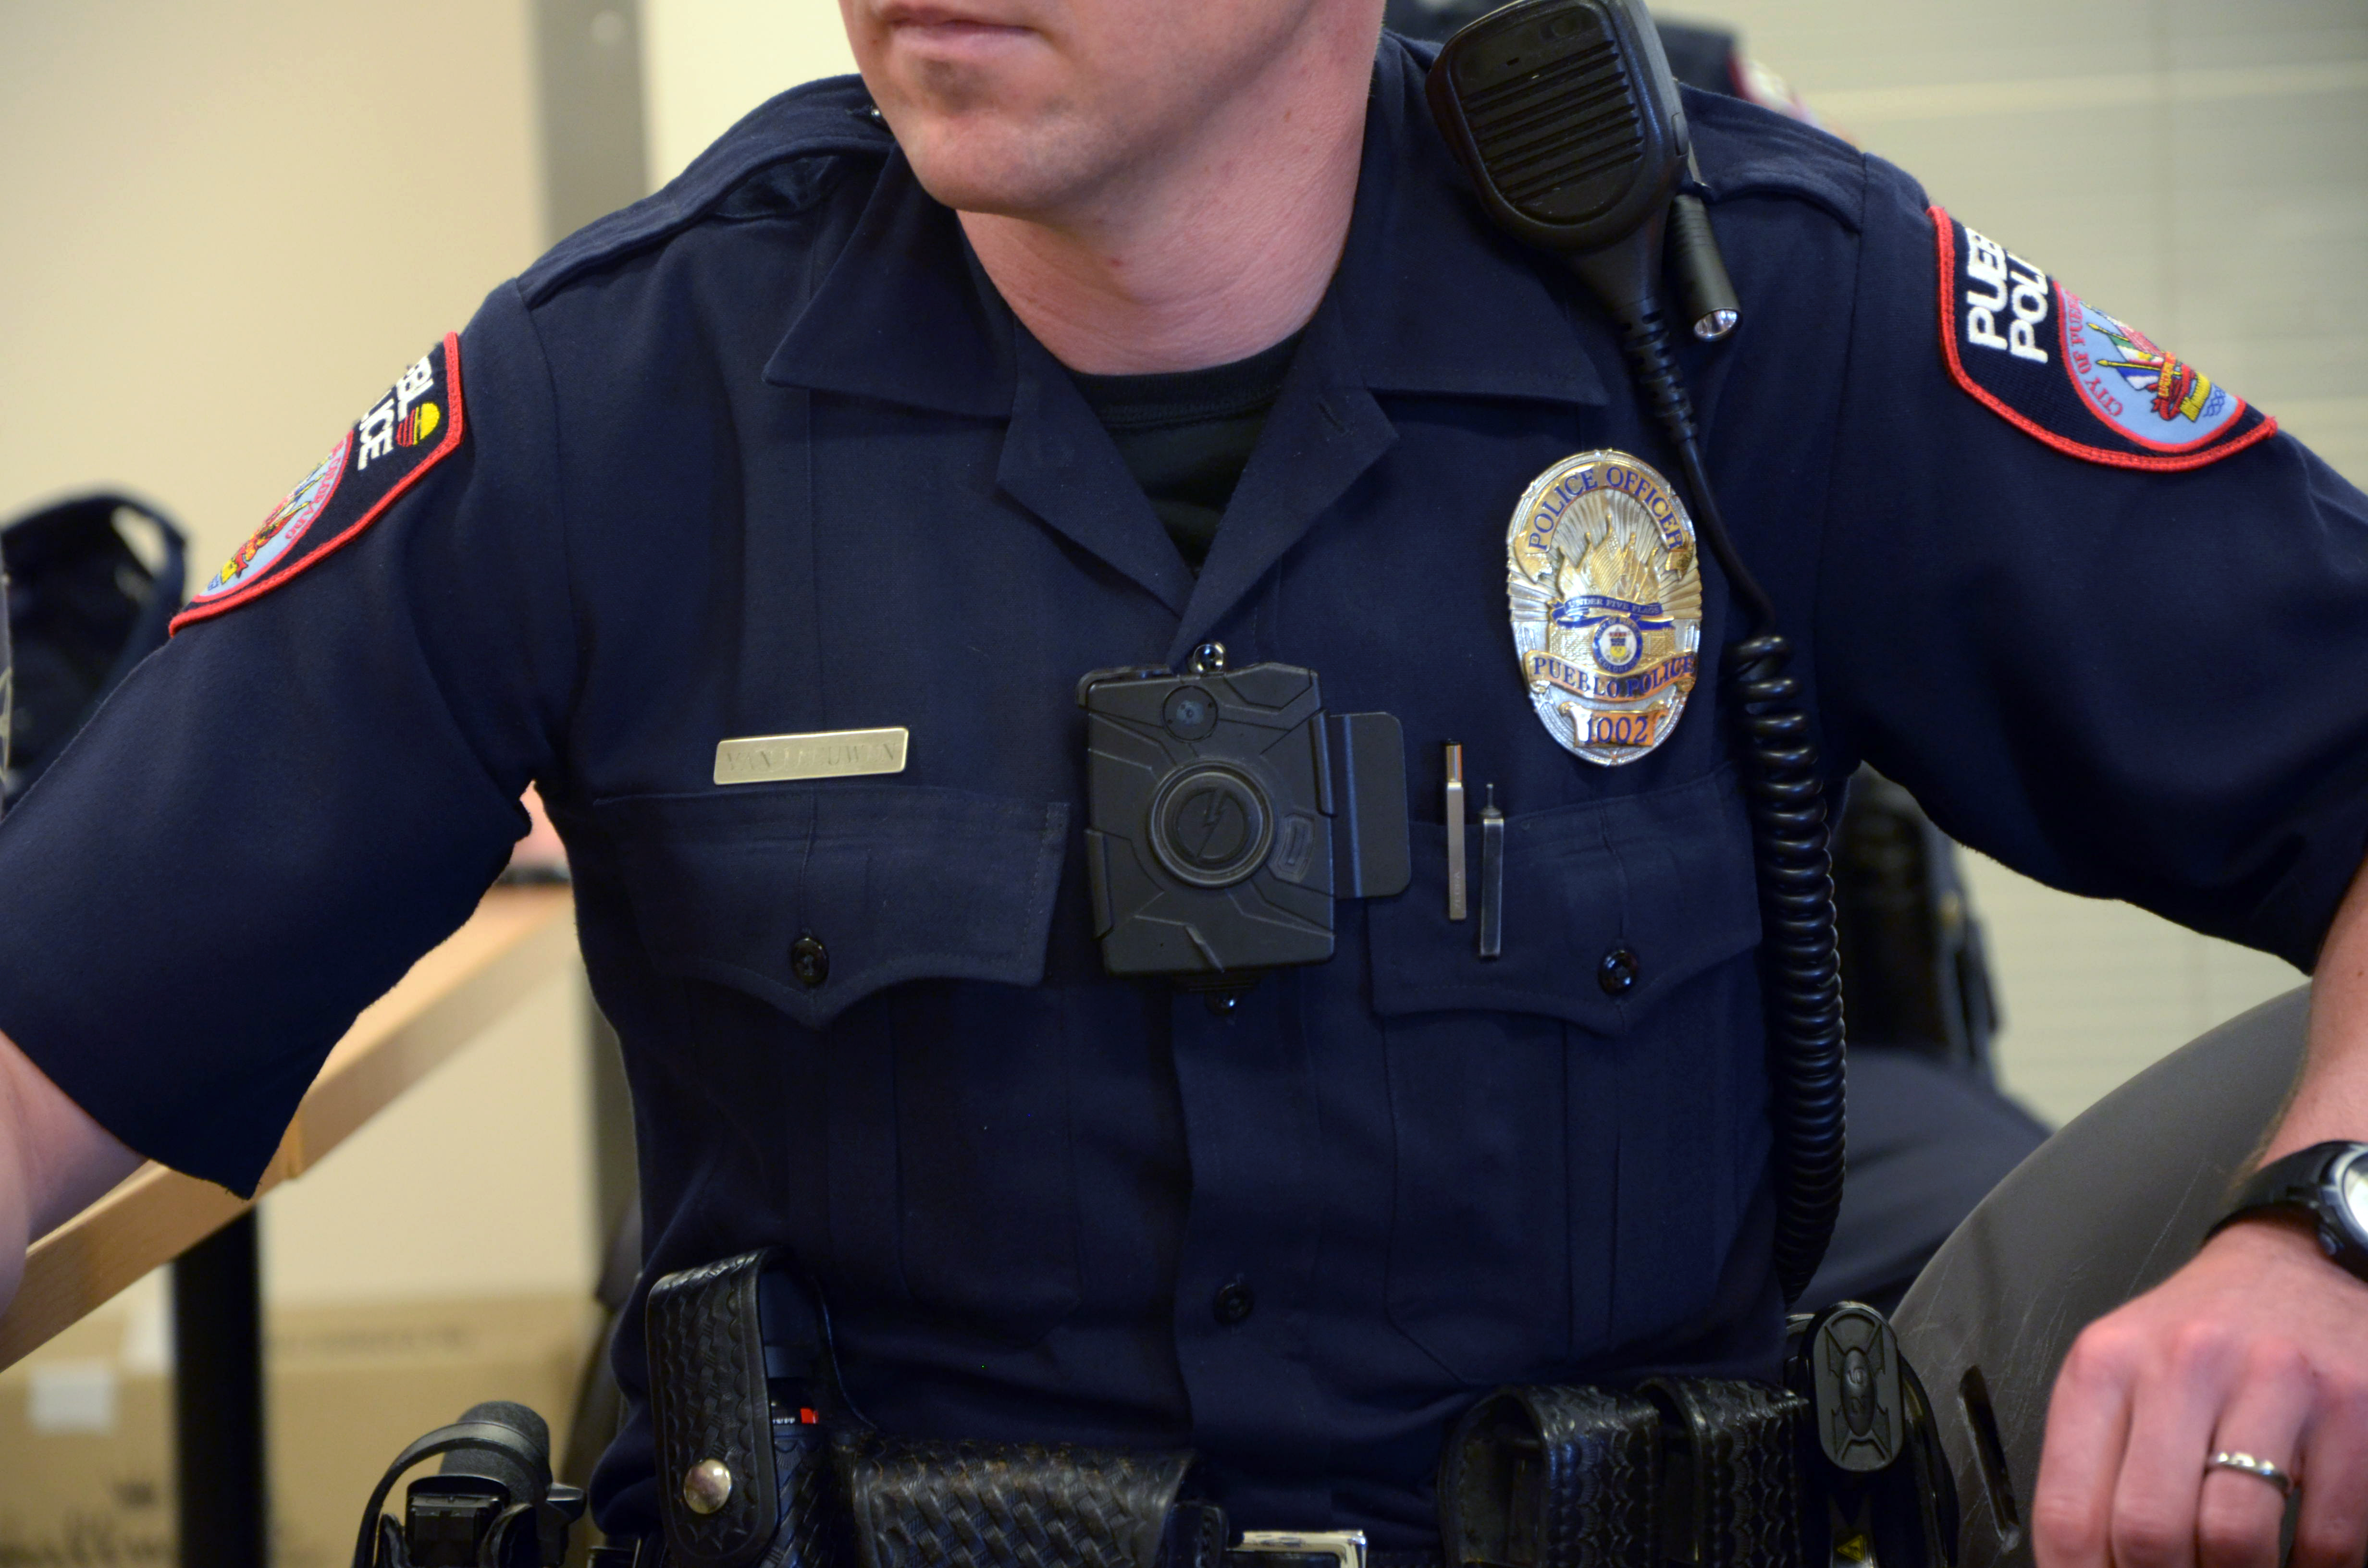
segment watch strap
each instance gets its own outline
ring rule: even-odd
[[[2368,1151],[2368,1144],[2344,1141],[2332,1141],[2313,1145],[2268,1163],[2238,1186],[2226,1210],[2212,1228],[2213,1235],[2235,1221],[2270,1210],[2295,1210],[2312,1218],[2322,1248],[2330,1259],[2355,1276],[2368,1281],[2368,1235],[2363,1235],[2329,1184],[2329,1175],[2346,1156]]]

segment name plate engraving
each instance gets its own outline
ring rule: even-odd
[[[713,778],[715,784],[725,785],[901,773],[905,767],[909,731],[899,727],[725,739],[717,744]]]

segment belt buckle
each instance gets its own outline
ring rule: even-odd
[[[1250,1553],[1329,1558],[1339,1568],[1365,1568],[1367,1543],[1362,1530],[1317,1532],[1246,1531],[1235,1551]]]

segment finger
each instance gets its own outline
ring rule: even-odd
[[[2358,1388],[2330,1389],[2323,1377],[2319,1388],[2319,1406],[2306,1431],[2297,1473],[2301,1481],[2301,1498],[2289,1568],[2358,1568],[2368,1547],[2368,1390]]]
[[[2133,1396],[2129,1435],[2114,1491],[2109,1532],[2111,1554],[2117,1568],[2195,1568],[2200,1483],[2214,1432],[2239,1381],[2241,1353],[2231,1335],[2192,1324],[2171,1334],[2164,1359],[2140,1380]]]
[[[2211,1450],[2248,1454],[2281,1466],[2291,1475],[2299,1474],[2304,1432],[2311,1413],[2316,1386],[2307,1362],[2296,1346],[2258,1346],[2245,1360],[2242,1380],[2222,1414],[2211,1442]],[[2283,1489],[2264,1478],[2221,1467],[2208,1467],[2200,1479],[2196,1532],[2197,1557],[2203,1568],[2276,1568],[2286,1501]]]
[[[2049,1403],[2039,1476],[2032,1498],[2032,1542],[2038,1568],[2109,1568],[2109,1529],[2112,1495],[2127,1433],[2135,1369],[2121,1341],[2091,1331],[2078,1338],[2058,1376]]]

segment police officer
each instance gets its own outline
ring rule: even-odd
[[[1485,224],[1422,107],[1423,55],[1378,32],[1380,0],[847,0],[862,79],[801,89],[750,117],[663,193],[567,241],[413,364],[273,512],[0,833],[0,1028],[8,1036],[5,1249],[150,1156],[249,1187],[321,1056],[359,1008],[466,915],[520,830],[519,789],[537,781],[571,849],[585,955],[635,1088],[651,1276],[757,1245],[785,1243],[825,1285],[855,1399],[889,1431],[1198,1449],[1212,1492],[1247,1528],[1361,1528],[1387,1551],[1436,1549],[1429,1477],[1445,1424],[1497,1382],[1611,1381],[1651,1368],[1765,1374],[1778,1334],[1752,860],[1713,665],[1736,611],[1655,488],[1668,458],[1602,316],[1563,270]],[[1912,790],[1952,835],[2055,884],[2111,893],[2319,968],[2316,1053],[2271,1153],[2368,1131],[2368,501],[2227,390],[1938,210],[1898,171],[1753,106],[1696,97],[1689,108],[1746,325],[1690,357],[1725,513],[1794,637],[1835,777],[1863,757]],[[1413,887],[1340,912],[1337,956],[1214,997],[1102,972],[1085,886],[1077,676],[1209,645],[1320,670],[1330,707],[1396,714],[1414,755]],[[2368,1291],[2282,1221],[2235,1224],[2168,1285],[2089,1332],[2060,1391],[2034,1523],[2048,1564],[2268,1562],[2281,1489],[2211,1458],[2238,1450],[2302,1477],[2301,1559],[2330,1567],[2368,1542]],[[1437,748],[1452,740],[1506,813],[1501,957],[1447,917]],[[653,1527],[646,1381],[630,1313],[617,1365],[635,1413],[596,1481],[605,1528]],[[1532,552],[1566,591],[1508,599],[1514,508],[1547,470],[1597,498]],[[899,729],[905,744],[791,746],[806,777],[718,782],[720,741]],[[1645,658],[1667,675],[1644,696],[1596,677]]]

